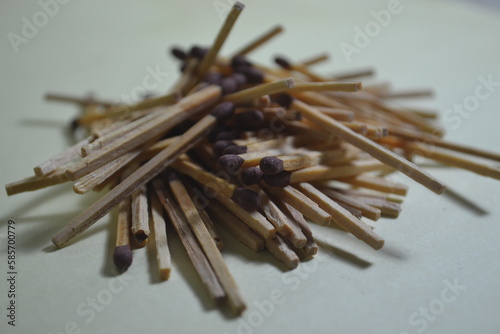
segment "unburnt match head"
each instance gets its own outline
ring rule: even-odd
[[[224,95],[230,94],[236,92],[238,89],[238,83],[234,78],[230,77],[225,77],[216,84],[221,87],[222,93]]]
[[[262,158],[260,162],[260,168],[264,174],[271,175],[275,175],[282,172],[284,170],[283,161],[280,159],[274,156],[269,156]]]
[[[250,167],[245,169],[241,172],[240,177],[241,182],[245,185],[252,185],[256,184],[262,179],[263,173],[259,167]]]
[[[292,67],[291,63],[288,60],[281,56],[278,56],[274,58],[274,62],[278,65],[285,69],[291,69]]]
[[[264,174],[263,177],[264,182],[268,185],[272,187],[285,187],[289,185],[290,183],[291,173],[287,171],[282,171],[282,172],[275,175],[268,175]]]
[[[290,94],[284,93],[280,93],[282,94],[277,94],[272,96],[272,101],[285,108],[286,109],[288,109],[292,103],[294,99]]]
[[[247,146],[241,146],[238,145],[234,146],[230,146],[224,149],[221,155],[225,155],[229,154],[236,155],[247,153]]]
[[[216,165],[218,170],[223,170],[231,174],[235,174],[238,169],[240,168],[244,161],[245,160],[237,155],[229,154],[227,154],[222,156],[217,160]]]
[[[250,67],[254,65],[248,60],[246,56],[242,55],[237,55],[231,59],[230,65],[233,69],[241,67]]]
[[[251,212],[257,210],[260,204],[260,198],[259,194],[252,190],[244,188],[236,188],[234,191],[231,199],[240,206],[247,211]]]
[[[226,102],[219,103],[219,104],[215,106],[211,113],[213,115],[212,116],[216,117],[219,122],[222,122],[226,120],[231,117],[234,112],[234,104],[231,102],[226,101]]]
[[[206,48],[195,45],[190,50],[189,55],[192,57],[199,59],[203,59],[207,52],[208,52],[208,48]]]
[[[263,82],[264,80],[264,73],[258,69],[252,66],[241,66],[234,69],[234,72],[243,74],[246,78],[248,83],[253,84],[258,84]]]
[[[262,125],[265,119],[263,112],[257,109],[253,109],[251,110],[247,110],[236,114],[235,117],[236,126],[243,128],[251,128],[258,127]]]
[[[218,140],[213,146],[213,153],[216,158],[220,157],[225,149],[228,147],[233,146],[237,146],[233,141],[229,140]]]
[[[124,246],[119,246],[115,247],[113,255],[113,261],[115,265],[119,270],[124,271],[128,269],[132,263],[133,256],[132,255],[132,251],[130,247],[130,245],[122,245]]]
[[[221,73],[217,72],[211,72],[207,74],[203,80],[205,82],[211,84],[217,84],[223,77],[223,75]]]
[[[176,58],[182,61],[186,60],[188,56],[181,48],[177,47],[172,47],[171,50],[171,54]]]
[[[246,77],[244,74],[235,72],[230,77],[236,82],[237,88],[238,90],[244,87],[247,83],[248,82]]]

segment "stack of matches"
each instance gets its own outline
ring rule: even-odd
[[[399,107],[390,102],[392,98],[428,96],[429,91],[391,92],[386,85],[373,85],[362,90],[358,78],[371,75],[373,71],[360,71],[334,76],[315,73],[311,68],[329,57],[320,55],[297,64],[282,57],[275,57],[276,67],[266,67],[249,60],[249,54],[282,32],[281,26],[271,29],[225,59],[218,53],[244,6],[236,2],[210,48],[192,47],[188,53],[176,47],[171,53],[182,62],[182,76],[167,95],[143,100],[133,105],[115,105],[102,101],[50,95],[49,99],[79,103],[85,112],[71,126],[86,130],[90,135],[65,151],[35,167],[36,175],[5,186],[9,195],[38,189],[65,182],[74,182],[74,191],[80,195],[94,189],[106,193],[53,237],[52,242],[61,248],[117,206],[116,247],[112,258],[119,269],[126,270],[132,264],[132,249],[144,247],[151,237],[156,252],[160,278],[169,279],[171,264],[165,224],[173,225],[201,280],[215,300],[226,300],[238,315],[245,309],[245,304],[220,252],[224,244],[218,232],[223,228],[254,252],[266,249],[291,270],[302,260],[312,257],[318,249],[308,223],[331,226],[344,230],[376,250],[383,246],[384,241],[366,220],[377,221],[381,216],[398,217],[402,197],[408,192],[405,185],[385,178],[390,172],[399,171],[438,194],[444,193],[445,185],[410,161],[417,155],[448,165],[464,168],[500,180],[500,169],[483,162],[472,160],[465,155],[500,161],[500,155],[443,140],[443,130],[432,123],[436,112]]]

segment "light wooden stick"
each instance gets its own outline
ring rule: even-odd
[[[63,95],[59,94],[58,94],[49,93],[45,95],[45,99],[48,100],[54,101],[65,102],[75,103],[83,106],[92,104],[99,105],[106,107],[110,107],[115,104],[109,101],[97,100],[91,97],[87,98],[83,98]]]
[[[250,53],[270,40],[283,31],[283,27],[281,25],[277,25],[265,33],[249,43],[245,46],[240,49],[240,50],[233,53],[233,57],[239,55],[246,55]]]
[[[25,178],[21,180],[10,183],[5,186],[6,191],[8,196],[10,196],[21,193],[31,191],[42,189],[47,187],[64,183],[69,181],[64,168],[60,168],[48,175],[44,176],[33,176]]]
[[[121,270],[125,270],[131,265],[132,261],[132,251],[130,245],[130,224],[131,220],[130,211],[131,208],[130,203],[130,197],[128,197],[118,205],[118,212],[116,222],[117,233],[116,238],[116,242],[114,251],[113,256],[113,260],[117,268]]]
[[[163,208],[156,194],[151,194],[150,199],[151,204],[150,209],[150,216],[151,230],[154,237],[154,245],[156,252],[156,256],[160,279],[164,280],[168,280],[170,276],[172,264],[171,263],[171,257],[167,239],[166,224],[163,214]]]
[[[215,217],[217,225],[221,225],[239,241],[255,252],[260,252],[265,248],[263,239],[254,232],[236,216],[230,212],[219,203],[216,201],[211,201],[207,208],[211,215]]]
[[[322,127],[336,134],[340,138],[366,152],[375,158],[388,165],[398,170],[434,192],[441,195],[447,187],[442,182],[433,177],[428,173],[407,160],[384,148],[370,140],[360,135],[353,132],[338,122],[324,115],[319,111],[300,101],[294,100],[293,107],[296,108],[312,121]]]
[[[217,118],[211,115],[207,115],[182,135],[179,139],[159,153],[143,165],[125,180],[115,187],[75,218],[64,228],[52,238],[53,243],[58,247],[62,247],[73,238],[84,231],[107,213],[118,203],[128,196],[134,191],[154,178],[181,155],[198,143],[217,123]]]
[[[265,187],[266,189],[277,197],[288,203],[296,208],[304,214],[308,218],[315,223],[322,225],[326,225],[330,224],[331,220],[331,215],[322,209],[313,201],[296,189],[290,186],[287,186],[283,188],[277,188]]]
[[[423,89],[419,90],[412,90],[396,92],[390,92],[379,94],[377,95],[381,98],[385,99],[406,98],[414,98],[431,97],[435,94],[432,90],[428,89]]]
[[[295,83],[293,77],[288,78],[279,80],[259,85],[243,90],[227,95],[224,98],[225,101],[229,101],[234,103],[238,103],[254,99],[261,96],[266,95],[274,94],[286,91],[294,87]]]
[[[317,109],[323,113],[339,121],[343,121],[350,122],[354,120],[354,113],[350,110],[346,110],[342,109],[325,107],[321,106],[313,106]]]
[[[153,181],[153,187],[158,197],[178,235],[191,261],[201,280],[214,300],[219,301],[225,298],[226,294],[206,257],[193,234],[184,216],[178,206],[175,202],[169,190],[168,191],[161,180],[157,179]]]
[[[223,258],[216,245],[205,226],[193,202],[181,181],[177,178],[172,178],[172,174],[169,181],[170,187],[190,226],[215,272],[221,284],[227,293],[228,300],[232,308],[239,314],[246,308],[245,304],[240,294],[237,286],[225,263]]]
[[[176,105],[172,106],[170,111],[162,114],[150,121],[134,129],[108,145],[81,160],[81,161],[67,170],[67,175],[71,180],[75,180],[92,172],[138,146],[152,139],[161,135],[176,125],[195,113],[204,109],[211,105],[220,97],[221,91],[218,86],[211,86],[184,99]]]
[[[283,239],[281,236],[277,235],[276,237],[269,239],[265,239],[266,248],[279,260],[284,263],[287,268],[292,269],[296,268],[298,266],[299,260],[298,256],[293,251]]]
[[[288,217],[289,217],[292,222],[300,228],[307,239],[306,245],[302,248],[304,252],[304,257],[313,256],[318,252],[318,247],[315,241],[311,230],[302,213],[294,207],[285,201],[277,200],[280,206]]]
[[[318,189],[332,199],[337,202],[343,203],[349,206],[360,210],[364,216],[375,221],[381,218],[381,210],[367,204],[363,201],[352,197],[353,196],[348,196],[338,192],[330,188],[322,187]]]
[[[374,69],[369,68],[369,69],[352,70],[352,71],[341,73],[336,73],[332,76],[337,80],[341,80],[339,81],[345,80],[349,80],[356,79],[362,77],[369,77],[374,75],[375,73]]]
[[[134,237],[137,247],[142,247],[146,246],[150,232],[149,225],[148,203],[147,194],[147,190],[145,185],[140,187],[132,193],[132,222],[131,231]]]
[[[367,244],[371,247],[377,250],[383,247],[384,241],[381,237],[374,233],[371,228],[362,221],[353,216],[343,208],[309,183],[301,183],[297,185],[297,187],[316,202],[326,211],[330,214],[335,222],[353,235]]]
[[[391,193],[404,196],[406,195],[408,190],[408,186],[399,182],[395,182],[384,178],[364,175],[360,175],[355,177],[349,178],[342,178],[338,181],[344,182],[356,187],[361,187],[375,190],[387,193]]]
[[[307,91],[314,91],[318,92],[325,91],[336,91],[351,92],[355,92],[361,90],[362,86],[361,82],[301,82],[294,85],[296,86],[290,89],[290,93],[300,92]]]
[[[244,6],[241,2],[237,1],[232,7],[231,9],[214,42],[204,57],[199,64],[197,74],[200,79],[204,78],[216,58],[219,51],[224,43],[230,32],[233,26],[241,12],[244,8]]]
[[[300,64],[307,67],[308,66],[314,65],[319,63],[321,62],[328,61],[329,59],[329,54],[325,53],[321,53],[321,54],[316,55],[309,58],[300,62]]]

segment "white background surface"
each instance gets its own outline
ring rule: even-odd
[[[104,218],[69,247],[55,251],[49,238],[99,196],[77,196],[69,184],[9,198],[1,191],[0,215],[0,333],[201,333],[420,333],[500,333],[498,314],[500,305],[499,276],[500,189],[496,181],[458,170],[431,167],[430,171],[477,208],[473,209],[447,196],[438,196],[405,178],[398,178],[411,186],[400,219],[377,221],[375,230],[386,239],[385,249],[375,252],[351,237],[328,228],[314,228],[318,239],[331,246],[321,250],[314,260],[289,273],[269,255],[251,253],[226,236],[225,258],[249,306],[241,319],[212,305],[178,241],[171,239],[175,267],[169,282],[158,283],[145,248],[135,253],[125,286],[118,280],[110,260],[113,238],[108,232],[111,220]],[[69,145],[63,128],[77,113],[76,107],[42,101],[46,91],[82,95],[93,90],[99,97],[113,99],[132,92],[148,73],[147,67],[168,73],[155,92],[163,92],[176,80],[178,64],[165,54],[168,45],[210,44],[222,21],[212,1],[71,1],[59,8],[59,12],[15,53],[7,37],[8,32],[21,33],[23,16],[29,19],[42,9],[36,1],[0,1],[0,142],[2,154],[0,176],[1,185],[31,175],[32,167]],[[348,64],[339,47],[342,42],[353,44],[354,30],[372,20],[371,11],[387,9],[387,1],[248,1],[223,51],[229,52],[275,24],[282,23],[287,32],[252,56],[266,63],[279,52],[298,60],[322,51],[331,52],[333,61],[317,69],[328,71],[374,66],[380,80],[388,80],[397,88],[430,87],[436,90],[436,99],[424,104],[445,111],[474,93],[479,77],[493,76],[494,81],[500,81],[500,48],[498,42],[500,9],[462,2],[402,0],[403,10]],[[498,151],[500,92],[498,88],[455,128],[453,122],[444,123],[450,139]],[[16,220],[18,269],[17,327],[6,325],[6,220]],[[418,312],[438,303],[447,283],[456,281],[465,288],[440,313],[427,320]],[[273,311],[259,318],[257,304],[270,299],[274,292],[284,295]],[[88,305],[89,299],[111,295],[113,299],[91,318]],[[260,326],[243,328],[256,322]]]

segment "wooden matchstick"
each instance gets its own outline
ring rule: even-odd
[[[370,176],[364,175],[359,175],[359,176],[347,178],[342,178],[338,179],[338,181],[347,183],[353,186],[357,187],[361,187],[375,190],[387,193],[391,193],[404,196],[406,195],[408,190],[408,186],[402,183],[393,181],[379,177]]]
[[[201,280],[209,292],[212,298],[216,301],[220,301],[226,297],[226,294],[214,271],[192,232],[187,221],[174,199],[170,191],[165,186],[161,180],[157,179],[153,181],[153,187],[162,205],[177,233],[191,261]]]
[[[229,111],[226,105],[221,104],[212,111],[213,115],[211,114],[206,116],[199,121],[173,143],[144,164],[136,171],[121,183],[112,189],[98,201],[93,204],[74,219],[64,228],[52,238],[53,243],[58,247],[62,247],[73,238],[81,233],[110,211],[114,206],[134,191],[154,178],[181,155],[194,146],[216,125],[218,119],[225,119],[232,111],[232,107]]]
[[[279,80],[259,85],[237,92],[227,95],[224,98],[225,101],[229,101],[234,103],[238,103],[254,99],[261,96],[266,95],[274,94],[286,91],[294,87],[295,83],[293,77],[288,78]]]
[[[329,54],[325,53],[321,53],[314,56],[312,56],[307,59],[300,62],[300,64],[307,67],[310,66],[323,62],[328,61],[330,57]]]
[[[220,225],[242,243],[255,252],[260,252],[265,248],[263,239],[254,232],[234,214],[230,212],[217,201],[211,201],[207,208],[210,213],[216,220],[217,225]]]
[[[310,184],[308,183],[301,183],[296,186],[309,197],[318,203],[320,207],[321,207],[331,215],[333,220],[347,231],[353,234],[357,238],[364,242],[374,249],[377,250],[383,247],[384,241],[381,237],[374,233],[371,228],[362,221],[353,216],[346,210],[334,201]]]
[[[152,234],[154,237],[154,246],[156,253],[156,257],[160,279],[163,280],[168,280],[170,276],[172,264],[171,263],[171,257],[167,239],[166,224],[163,213],[163,208],[156,194],[151,193],[150,198],[150,221]]]
[[[312,121],[321,127],[334,133],[340,138],[366,152],[375,158],[391,167],[396,169],[425,186],[429,189],[438,194],[443,193],[446,187],[442,182],[433,177],[428,173],[414,164],[364,137],[351,131],[340,123],[328,117],[317,110],[298,100],[294,100],[292,105]]]
[[[150,232],[149,225],[149,208],[147,194],[147,189],[145,185],[140,187],[132,193],[132,203],[131,201],[132,209],[132,220],[131,231],[135,241],[137,247],[142,247],[146,246]]]
[[[297,255],[284,240],[279,234],[276,237],[265,240],[265,244],[270,253],[274,255],[277,259],[284,263],[288,269],[293,269],[297,267],[299,262],[299,259]]]
[[[48,175],[42,176],[33,176],[25,178],[21,180],[9,183],[5,187],[8,196],[10,196],[25,192],[37,190],[56,185],[64,183],[70,181],[65,172],[65,168],[59,168],[53,172]]]
[[[197,70],[197,74],[200,79],[204,78],[216,58],[219,51],[223,45],[231,30],[233,26],[241,12],[244,8],[244,5],[238,1],[232,5],[231,10],[227,16],[224,23],[218,33],[215,40],[210,48],[201,61],[199,65]]]
[[[330,188],[326,187],[320,187],[319,190],[336,202],[345,204],[349,206],[357,209],[361,211],[362,215],[372,220],[377,221],[381,216],[381,210],[365,203],[364,201],[357,199],[351,196],[345,195]]]
[[[374,75],[375,73],[374,69],[369,68],[367,69],[354,70],[347,72],[341,73],[337,73],[333,74],[333,77],[337,80],[341,81],[345,80],[349,80],[356,79],[362,77],[369,77]]]
[[[290,93],[300,92],[307,91],[314,91],[318,92],[327,91],[336,91],[351,92],[355,92],[361,90],[362,86],[361,82],[339,82],[336,81],[332,82],[301,82],[297,83],[294,87],[290,89]]]
[[[169,179],[170,188],[178,204],[181,208],[190,226],[219,280],[226,292],[230,304],[234,311],[239,314],[245,310],[246,306],[240,294],[237,286],[225,263],[223,258],[215,243],[211,237],[202,220],[195,205],[189,195],[179,178],[175,177],[175,174],[170,174]]]
[[[279,34],[284,30],[282,26],[281,25],[277,25],[266,32],[237,51],[233,53],[233,57],[230,58],[233,58],[239,55],[246,55],[258,48]]]
[[[83,106],[88,105],[94,104],[95,105],[100,105],[106,107],[110,107],[114,105],[114,103],[107,101],[99,100],[92,98],[94,97],[83,98],[71,96],[69,96],[58,94],[48,93],[45,95],[45,99],[53,101],[66,102],[78,104]]]

